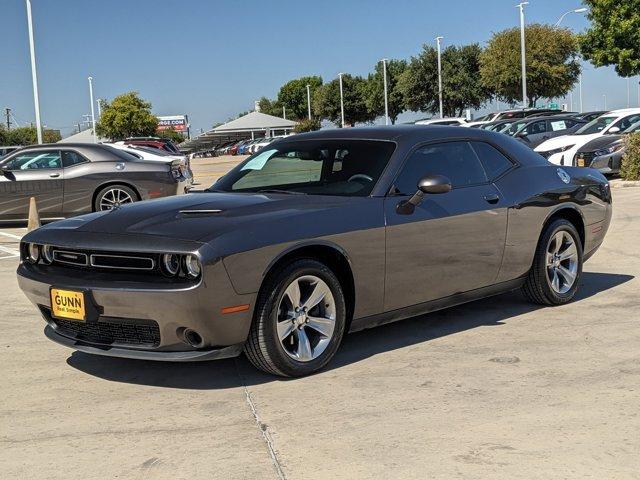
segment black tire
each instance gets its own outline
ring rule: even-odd
[[[583,262],[583,249],[580,237],[574,225],[565,219],[557,219],[548,225],[542,233],[537,246],[533,263],[522,289],[523,294],[530,302],[548,306],[554,306],[566,304],[573,299],[578,288],[582,272]],[[547,271],[547,249],[552,238],[560,231],[568,233],[572,238],[575,244],[577,252],[577,272],[571,288],[566,293],[559,293],[553,289]]]
[[[118,189],[127,194],[132,200],[132,202],[125,202],[130,203],[138,201],[139,197],[137,193],[130,187],[125,185],[119,184],[114,184],[103,188],[96,194],[93,207],[94,211],[102,211],[101,206],[102,201],[104,196],[109,192],[115,189]]]
[[[298,377],[313,373],[324,367],[334,356],[342,340],[344,334],[346,322],[346,303],[341,285],[335,274],[325,264],[313,259],[305,258],[295,260],[267,277],[260,291],[257,301],[252,325],[244,349],[245,355],[253,365],[259,369],[271,374],[288,377]],[[314,275],[326,283],[334,297],[336,310],[335,329],[327,347],[317,358],[305,362],[297,361],[286,353],[277,335],[277,318],[279,305],[286,288],[296,279],[305,275]]]

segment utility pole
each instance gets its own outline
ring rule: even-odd
[[[526,64],[525,41],[525,24],[524,7],[530,3],[528,2],[522,2],[516,6],[520,8],[520,22],[521,52],[521,58],[522,80],[522,91],[523,109],[526,109],[528,105],[527,94]]]
[[[32,78],[34,102],[37,135],[38,144],[43,144],[42,129],[40,114],[38,86],[35,53],[32,16],[31,5],[31,0],[25,0],[26,2],[28,28]]]
[[[388,94],[387,75],[386,62],[388,61],[386,58],[381,60],[383,67],[383,79],[384,97],[385,119],[385,125],[389,125],[390,121],[389,115],[388,100]]]
[[[443,38],[442,36],[436,37],[437,47],[437,59],[438,81],[439,108],[440,118],[444,118],[443,115],[443,100],[442,77],[441,52],[441,42]]]
[[[5,110],[7,131],[8,130],[10,130],[11,126],[10,115],[11,117],[11,108],[8,108],[8,106]]]

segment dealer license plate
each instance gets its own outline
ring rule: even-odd
[[[585,167],[585,159],[583,158],[578,158],[577,166],[581,167]]]
[[[85,297],[83,292],[51,288],[50,292],[51,304],[51,311],[53,316],[55,317],[78,321],[86,321],[85,301]]]

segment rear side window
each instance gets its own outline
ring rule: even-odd
[[[494,147],[486,143],[480,142],[472,142],[472,145],[486,173],[487,177],[491,180],[496,178],[508,170],[513,166],[513,163],[509,160],[499,151]]]
[[[529,135],[544,133],[545,133],[547,129],[546,126],[546,121],[542,120],[544,121],[539,121],[533,122],[529,124],[525,127],[525,133]]]
[[[84,157],[76,152],[72,151],[62,151],[62,163],[65,168],[70,167],[74,165],[87,162],[88,160]]]
[[[485,171],[476,154],[468,142],[450,142],[440,144],[428,145],[417,150],[409,157],[395,183],[397,191],[403,194],[412,194],[416,191],[418,181],[424,176],[430,174],[437,174],[446,176],[450,180],[453,187],[461,187],[484,183],[488,181]]]

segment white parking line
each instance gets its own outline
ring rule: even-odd
[[[22,236],[17,235],[10,233],[0,231],[0,235],[10,238],[18,240],[22,240]]]
[[[12,248],[6,247],[0,245],[0,252],[3,252],[11,255],[14,257],[16,257],[20,255],[20,251]]]

